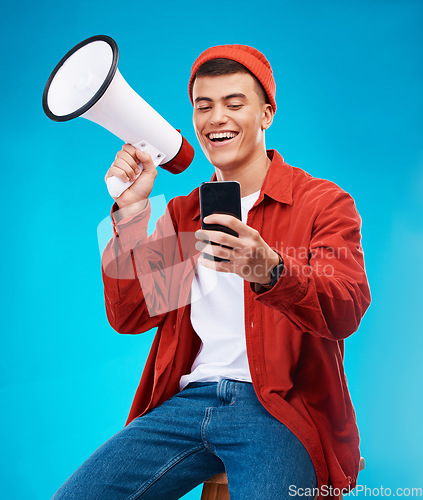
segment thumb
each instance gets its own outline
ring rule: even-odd
[[[147,152],[143,151],[141,151],[137,149],[136,151],[136,155],[138,159],[141,163],[145,172],[151,173],[157,170],[151,157]]]

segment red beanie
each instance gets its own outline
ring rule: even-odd
[[[276,112],[276,103],[275,98],[276,86],[270,64],[263,54],[256,49],[245,45],[223,45],[209,48],[202,53],[195,61],[192,68],[189,84],[189,93],[191,101],[193,104],[192,93],[193,82],[197,71],[202,64],[213,59],[220,58],[229,59],[238,62],[247,68],[261,83],[266,93],[274,112]]]

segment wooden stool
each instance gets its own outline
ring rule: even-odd
[[[220,473],[205,481],[203,486],[201,500],[230,500],[229,492],[228,487],[228,482],[226,473]]]
[[[230,500],[227,477],[226,473],[221,473],[216,475],[204,482],[202,493],[201,500]],[[362,471],[365,467],[365,459],[362,457],[360,457],[359,471]],[[342,494],[339,499],[342,500]]]

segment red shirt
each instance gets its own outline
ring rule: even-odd
[[[289,428],[305,446],[314,464],[319,486],[328,485],[339,488],[356,486],[360,458],[358,430],[343,368],[344,339],[357,330],[361,319],[370,302],[370,294],[365,272],[360,230],[361,221],[353,200],[346,192],[330,181],[314,178],[302,170],[288,165],[276,151],[270,150],[267,155],[272,160],[258,199],[248,214],[247,224],[259,231],[264,240],[284,258],[284,274],[272,289],[259,294],[244,280],[245,330],[248,361],[255,392],[266,409]],[[199,188],[187,196],[175,197],[168,205],[166,213],[158,222],[153,236],[146,236],[150,207],[116,224],[113,206],[114,235],[103,253],[103,275],[107,316],[112,327],[121,333],[137,334],[158,327],[127,422],[159,405],[179,391],[180,376],[189,373],[201,343],[190,322],[189,294],[199,252],[194,249],[194,232],[200,228]]]

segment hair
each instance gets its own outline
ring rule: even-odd
[[[229,74],[242,73],[250,74],[253,78],[258,88],[259,95],[266,104],[270,104],[267,94],[258,78],[247,68],[239,62],[230,59],[222,58],[217,58],[204,62],[198,69],[193,79],[192,84],[193,85],[197,77],[208,76],[220,76]]]

